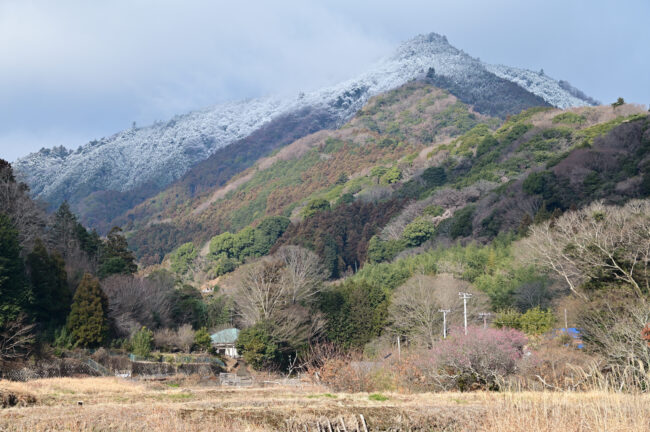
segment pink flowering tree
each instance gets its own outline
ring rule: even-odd
[[[469,327],[467,337],[462,328],[453,330],[448,338],[434,345],[420,366],[426,369],[426,374],[434,386],[446,390],[457,388],[462,391],[483,388],[497,390],[500,379],[516,373],[524,354],[524,347],[527,342],[525,334],[517,330],[511,329],[499,329],[475,327]]]

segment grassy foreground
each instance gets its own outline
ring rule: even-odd
[[[343,430],[343,421],[347,431],[363,430],[362,415],[370,431],[390,430],[409,431],[474,431],[633,431],[650,430],[650,416],[646,415],[650,396],[595,392],[583,393],[500,393],[372,394],[330,394],[323,388],[306,384],[302,387],[226,388],[189,381],[143,383],[111,378],[54,378],[21,383],[0,381],[0,393],[5,401],[8,394],[13,394],[19,405],[0,410],[0,430],[5,431],[105,431],[201,431],[208,430],[231,431],[292,431]]]

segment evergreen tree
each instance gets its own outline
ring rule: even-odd
[[[65,319],[69,311],[72,296],[67,281],[67,275],[65,269],[65,263],[57,252],[49,254],[41,240],[37,239],[33,250],[27,257],[27,266],[34,297],[33,308],[34,314],[37,321],[50,323],[58,326],[65,323]]]
[[[104,278],[113,274],[134,274],[137,270],[137,266],[132,252],[128,250],[128,244],[119,227],[113,227],[107,236],[107,240],[103,246],[100,260],[99,277]]]
[[[99,280],[88,274],[85,273],[75,293],[69,316],[67,322],[67,327],[73,339],[78,346],[96,346],[101,344],[105,340],[108,330],[107,315],[108,303],[107,299],[100,286]]]
[[[203,351],[208,351],[211,346],[211,339],[210,335],[205,327],[203,327],[196,331],[194,341],[195,346],[199,349]]]
[[[20,256],[20,247],[18,233],[9,219],[5,214],[0,213],[0,327],[9,321],[16,319],[22,313],[27,312],[32,299],[31,291],[26,281],[23,262]]]
[[[324,293],[321,300],[321,309],[327,317],[327,335],[331,341],[347,347],[354,347],[359,348],[380,335],[387,322],[388,299],[385,292],[379,286],[370,284],[364,281],[355,281],[349,280]]]
[[[74,249],[77,244],[76,233],[78,222],[76,217],[71,210],[66,200],[60,206],[54,215],[53,219],[52,228],[50,232],[50,238],[55,247],[60,251],[63,256],[68,256],[70,252]]]
[[[78,247],[87,254],[89,258],[93,259],[98,256],[102,242],[99,236],[95,230],[89,232],[79,221],[65,200],[54,215],[50,238],[51,241],[60,253],[65,257]]]

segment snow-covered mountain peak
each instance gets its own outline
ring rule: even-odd
[[[63,200],[80,201],[95,191],[111,191],[128,192],[144,185],[154,185],[161,188],[184,175],[193,165],[207,158],[219,149],[248,136],[266,124],[282,116],[306,110],[322,113],[324,127],[333,127],[346,121],[365,104],[370,97],[395,88],[413,79],[422,77],[431,69],[454,86],[475,89],[487,84],[492,85],[493,78],[513,82],[552,105],[562,107],[588,104],[585,100],[575,96],[577,90],[570,91],[551,78],[529,71],[501,66],[485,65],[449,44],[445,36],[434,33],[417,36],[399,46],[393,54],[380,61],[363,74],[339,84],[290,98],[269,97],[226,103],[175,117],[166,122],[159,122],[146,127],[126,129],[109,137],[91,141],[73,152],[61,147],[39,151],[17,161],[14,166],[31,188],[35,195],[55,205]]]

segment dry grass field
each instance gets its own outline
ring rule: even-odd
[[[11,393],[17,406],[0,409],[0,430],[5,431],[319,431],[364,431],[364,422],[369,431],[558,431],[637,431],[650,430],[650,418],[647,414],[650,396],[593,392],[589,393],[486,393],[364,394],[332,394],[318,386],[249,388],[227,388],[190,381],[137,382],[111,378],[54,378],[21,383],[0,381],[0,393],[4,402]]]

